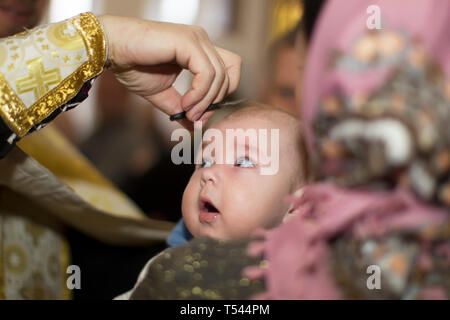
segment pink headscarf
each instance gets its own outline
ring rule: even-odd
[[[344,2],[337,0],[328,0],[316,25],[309,51],[304,81],[304,92],[302,108],[301,112],[308,146],[312,153],[314,136],[311,129],[312,124],[319,105],[319,99],[338,87],[343,94],[349,96],[361,91],[370,93],[377,89],[388,77],[392,70],[392,65],[362,73],[351,73],[329,69],[330,55],[335,52],[349,52],[357,38],[368,31],[366,24],[369,15],[366,11],[369,6],[377,5],[380,9],[382,29],[406,30],[411,38],[419,41],[432,56],[445,74],[448,80],[450,76],[450,3],[446,0],[397,0],[393,1],[385,0],[349,0]]]
[[[265,277],[267,291],[257,298],[272,299],[334,299],[344,297],[329,271],[330,240],[346,235],[356,239],[379,238],[395,231],[407,231],[420,232],[431,226],[438,226],[449,222],[449,211],[418,200],[410,191],[398,188],[392,191],[373,191],[340,187],[324,182],[304,187],[302,195],[292,197],[291,201],[296,207],[297,215],[276,229],[264,233],[265,241],[253,243],[249,248],[250,255],[263,254],[268,263],[265,267],[249,267],[244,272],[250,279]],[[311,153],[317,152],[315,132],[313,126],[322,98],[335,92],[344,97],[352,96],[361,92],[369,96],[389,81],[395,71],[396,61],[351,71],[336,67],[330,67],[332,56],[337,53],[346,54],[352,51],[355,41],[368,32],[366,25],[369,15],[365,10],[373,4],[380,8],[382,29],[406,33],[408,41],[419,42],[444,74],[443,79],[450,80],[450,1],[442,0],[421,1],[393,0],[329,0],[322,12],[315,31],[308,55],[307,66],[304,82],[302,114],[308,147]]]

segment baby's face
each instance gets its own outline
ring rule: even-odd
[[[293,160],[292,140],[288,128],[281,128],[264,119],[239,118],[235,120],[224,120],[211,127],[220,130],[224,138],[226,129],[269,129],[266,152],[270,154],[272,146],[270,136],[270,129],[279,129],[279,139],[277,148],[279,153],[279,168],[276,174],[268,175],[262,175],[260,171],[262,163],[255,159],[256,152],[260,143],[246,140],[245,145],[247,153],[239,155],[237,151],[239,143],[237,138],[232,146],[223,143],[223,160],[227,155],[233,155],[233,163],[216,164],[218,155],[213,155],[211,159],[203,154],[202,164],[197,166],[184,192],[182,204],[183,218],[190,232],[195,236],[207,236],[215,239],[226,240],[238,239],[250,235],[256,228],[271,228],[280,224],[289,211],[289,207],[284,198],[293,191],[293,176],[299,173],[295,171],[296,166],[289,162]],[[204,140],[204,151],[207,144]]]

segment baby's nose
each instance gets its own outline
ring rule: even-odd
[[[220,179],[220,173],[221,169],[219,165],[214,165],[210,167],[202,169],[201,180],[201,184],[202,186],[208,183],[217,184]]]

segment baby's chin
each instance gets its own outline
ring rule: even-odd
[[[224,239],[227,238],[222,235],[216,230],[214,230],[214,228],[210,226],[204,227],[206,226],[202,226],[198,231],[193,234],[194,237],[207,237],[216,240],[226,240]]]
[[[192,235],[192,236],[196,238],[199,237],[207,237],[216,239],[217,237],[217,232],[212,225],[205,225],[201,224],[198,220],[198,213],[193,214],[195,215],[187,215],[183,214],[183,219],[186,226],[189,231]]]
[[[205,237],[219,241],[230,241],[234,238],[219,228],[215,226],[209,225],[202,225],[197,228],[194,232],[190,232],[192,233],[194,237]]]
[[[213,227],[208,227],[210,228],[202,228],[197,234],[193,234],[195,238],[196,237],[206,237],[219,241],[224,241],[228,242],[233,241],[237,241],[248,238],[251,234],[240,235],[232,234],[231,232],[227,232],[223,230],[218,230]]]

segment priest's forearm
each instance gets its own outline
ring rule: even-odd
[[[32,131],[40,129],[62,112],[74,107],[86,98],[90,85],[90,80],[102,73],[106,58],[106,41],[100,23],[92,13],[85,13],[59,23],[47,25],[28,30],[14,36],[0,40],[0,157],[6,155],[16,141]]]

